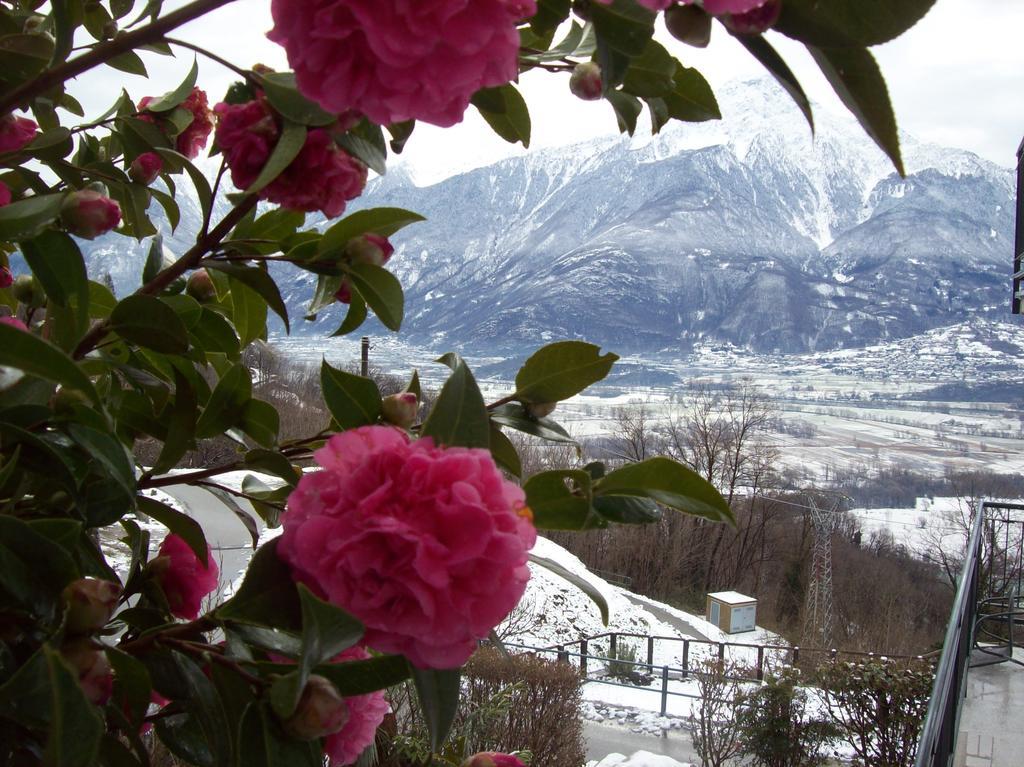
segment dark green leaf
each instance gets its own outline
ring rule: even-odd
[[[311,126],[328,126],[337,122],[337,116],[327,112],[301,94],[296,87],[294,74],[289,72],[255,74],[256,81],[263,87],[267,99],[277,112],[287,119],[299,124]]]
[[[408,678],[411,673],[411,667],[403,656],[393,655],[377,656],[364,660],[348,661],[321,665],[315,669],[316,673],[330,680],[342,696],[352,696],[365,694],[393,686]]]
[[[580,530],[604,526],[603,520],[591,511],[591,479],[587,472],[579,470],[553,470],[535,473],[523,485],[527,504],[532,511],[534,524],[540,529],[569,530]]]
[[[638,98],[622,91],[611,91],[604,96],[614,109],[620,132],[624,132],[631,135],[635,132],[638,118],[642,110],[642,104]]]
[[[128,496],[133,496],[136,488],[134,469],[129,454],[120,442],[105,432],[91,428],[80,423],[70,423],[67,428],[69,435],[93,460],[102,465]]]
[[[251,703],[245,711],[240,724],[239,737],[239,763],[248,767],[320,767],[324,761],[319,743],[315,742],[297,740],[289,736],[283,731],[279,722],[266,704],[256,700]]]
[[[609,496],[595,497],[592,502],[592,507],[602,518],[624,524],[647,524],[658,520],[661,516],[660,510],[655,502],[649,499],[629,496]]]
[[[363,119],[358,125],[336,139],[339,146],[349,154],[362,162],[371,170],[379,175],[386,175],[387,148],[381,127]]]
[[[105,61],[108,66],[127,73],[145,77],[149,76],[143,61],[138,55],[131,51],[127,51]]]
[[[825,47],[860,47],[877,45],[894,39],[916,24],[934,5],[935,0],[841,0],[786,0],[782,5],[782,13],[774,29],[786,35],[811,45]]]
[[[187,706],[191,715],[196,719],[208,745],[216,765],[224,765],[231,764],[233,748],[232,730],[229,726],[219,694],[211,681],[197,664],[182,654],[175,652],[173,654],[179,677],[188,691]]]
[[[674,509],[716,521],[734,521],[732,511],[715,488],[692,470],[666,457],[657,457],[637,463],[630,464],[611,472],[595,484],[594,490],[595,496],[631,496],[647,498]]]
[[[146,107],[147,111],[159,113],[173,110],[185,101],[191,93],[196,83],[198,72],[198,67],[195,58],[192,67],[182,82],[177,88],[150,102]]]
[[[498,424],[550,441],[576,445],[576,440],[559,424],[550,418],[535,418],[529,415],[523,405],[516,403],[508,403],[491,410],[491,420]]]
[[[21,243],[21,250],[34,275],[40,282],[48,298],[59,306],[68,307],[73,300],[77,311],[79,324],[84,327],[88,319],[89,290],[86,269],[82,255],[75,241],[65,233],[52,230],[43,232],[32,240]]]
[[[554,561],[532,553],[528,555],[530,561],[558,575],[573,584],[593,600],[600,612],[604,625],[608,626],[609,616],[609,610],[607,602],[601,592],[588,580],[571,571]]]
[[[27,524],[9,515],[0,515],[0,563],[4,576],[0,583],[0,604],[17,603],[44,620],[53,620],[56,615],[62,589],[79,575],[73,560],[61,546],[33,529]],[[45,567],[38,566],[43,562],[47,563]]]
[[[489,448],[490,426],[487,410],[479,387],[468,366],[455,355],[445,355],[450,357],[453,372],[446,382],[421,430],[421,435],[431,437],[439,444],[449,446],[478,447]]]
[[[270,156],[255,181],[245,190],[245,194],[249,195],[257,193],[277,178],[292,162],[301,150],[305,143],[307,134],[306,126],[285,119],[281,134]]]
[[[246,466],[254,470],[270,473],[280,478],[289,485],[294,485],[297,481],[296,471],[287,457],[276,451],[256,448],[247,452],[245,456]]]
[[[522,477],[522,467],[520,459],[514,445],[502,432],[497,426],[492,423],[490,433],[489,448],[497,465],[517,477]]]
[[[392,124],[388,126],[388,132],[393,136],[389,144],[392,150],[396,155],[401,153],[412,134],[416,123],[412,120]]]
[[[290,331],[287,308],[282,298],[277,284],[267,271],[258,267],[246,266],[234,263],[214,261],[208,264],[209,268],[226,274],[256,292],[283,321],[286,331]]]
[[[164,525],[170,532],[182,537],[202,563],[207,561],[209,550],[202,527],[192,518],[157,500],[140,494],[136,499],[140,511]]]
[[[106,653],[114,672],[114,694],[113,699],[119,703],[135,728],[141,725],[141,719],[145,715],[151,699],[151,683],[146,666],[132,656],[112,647],[106,647]]]
[[[359,328],[365,321],[368,315],[366,303],[358,293],[350,293],[351,299],[345,318],[339,328],[330,336],[335,337],[347,334]]]
[[[64,194],[54,194],[36,195],[12,202],[0,208],[0,241],[12,242],[31,239],[59,217]]]
[[[94,401],[98,401],[97,394],[90,381],[72,359],[59,349],[35,335],[0,322],[0,365],[8,366],[87,394]]]
[[[381,207],[357,211],[334,224],[325,231],[318,247],[318,252],[322,254],[333,253],[343,249],[350,239],[359,235],[371,232],[385,237],[389,237],[406,226],[425,220],[421,215],[404,209],[387,207]]]
[[[243,408],[239,428],[261,446],[269,448],[276,444],[280,426],[279,415],[277,409],[269,403],[256,399],[250,399]]]
[[[134,294],[120,301],[111,313],[110,319],[113,331],[129,342],[157,352],[171,354],[185,354],[189,349],[188,331],[182,320],[173,309],[155,297],[141,294]]]
[[[221,377],[209,398],[197,423],[196,432],[199,439],[217,436],[238,423],[243,414],[246,403],[251,399],[252,387],[248,369],[240,363],[233,366]]]
[[[349,267],[348,275],[354,287],[381,322],[390,330],[399,331],[404,313],[404,296],[400,282],[387,269],[368,263],[360,263]]]
[[[663,96],[669,114],[672,118],[689,122],[696,122],[719,119],[721,115],[718,105],[710,86],[704,78],[696,69],[679,66],[673,78],[675,89]]]
[[[418,697],[430,740],[430,750],[436,753],[447,738],[458,708],[461,676],[461,669],[418,669],[413,667],[412,674]]]
[[[679,64],[660,43],[651,38],[641,54],[632,60],[626,73],[622,84],[623,90],[635,96],[643,98],[664,96],[674,88],[673,78]]]
[[[816,48],[808,45],[809,51],[834,90],[847,108],[851,111],[868,134],[889,158],[900,175],[905,175],[900,149],[898,131],[886,84],[876,62],[868,50],[861,48]]]
[[[51,709],[47,732],[47,742],[43,762],[48,767],[92,767],[103,731],[103,722],[96,708],[86,697],[74,673],[55,650],[45,645],[42,649],[47,665],[47,684],[51,698]]]
[[[786,91],[792,98],[806,118],[813,134],[814,130],[814,124],[811,106],[808,99],[796,77],[783,59],[763,36],[735,35],[736,40],[747,49],[767,70]]]
[[[473,104],[498,136],[510,143],[522,143],[524,148],[529,148],[531,132],[531,122],[527,104],[517,89],[511,83],[498,87],[485,89],[477,92],[472,99]]]
[[[381,396],[375,382],[368,378],[364,378],[332,367],[324,360],[321,367],[321,387],[325,403],[335,421],[342,430],[376,423],[381,413]]]
[[[516,391],[514,396],[524,402],[539,403],[557,402],[573,396],[606,377],[619,357],[615,353],[600,354],[600,346],[577,341],[563,341],[548,345],[535,352],[524,364],[516,376]]]
[[[167,430],[160,454],[153,468],[154,473],[163,473],[176,466],[178,462],[194,444],[198,407],[195,393],[188,380],[175,368],[175,391],[173,400],[169,407],[165,409]]]
[[[278,558],[275,550],[280,540],[275,538],[258,549],[251,560],[242,583],[236,593],[215,612],[219,618],[250,623],[297,632],[301,630],[301,614],[298,594],[288,565]]]

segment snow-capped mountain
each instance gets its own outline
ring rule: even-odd
[[[1007,312],[1013,224],[1012,173],[967,152],[927,145],[902,137],[908,176],[901,179],[850,117],[817,109],[815,137],[799,112],[771,81],[755,81],[726,87],[718,94],[725,119],[718,123],[668,126],[658,137],[606,139],[511,158],[419,188],[401,167],[371,182],[357,206],[397,206],[415,210],[429,219],[395,235],[396,254],[390,264],[406,290],[404,337],[413,343],[501,351],[558,338],[582,338],[622,351],[679,354],[701,341],[721,341],[758,351],[804,352],[869,345],[980,317],[997,317]],[[312,294],[313,276],[288,270],[279,274],[287,302],[298,318]],[[328,309],[314,324],[297,322],[298,332],[331,332],[342,314]]]

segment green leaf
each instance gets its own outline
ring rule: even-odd
[[[214,261],[207,264],[208,268],[224,273],[256,292],[282,320],[286,328],[286,332],[290,332],[290,327],[287,308],[282,298],[277,284],[267,271],[259,267],[247,266],[229,262]]]
[[[592,501],[592,507],[602,518],[622,524],[647,524],[657,521],[661,516],[661,511],[655,502],[649,499],[629,496],[609,496],[595,497]]]
[[[324,232],[317,249],[320,254],[334,253],[344,248],[348,241],[354,237],[367,233],[374,233],[384,237],[389,237],[408,225],[425,220],[423,216],[413,212],[399,208],[387,207],[380,207],[357,211],[334,224]]]
[[[594,601],[600,612],[603,624],[607,626],[609,621],[609,610],[607,602],[601,592],[588,580],[571,571],[554,561],[531,553],[528,557],[530,561],[558,575],[573,584]]]
[[[70,423],[67,428],[69,435],[93,460],[102,465],[128,496],[132,496],[136,489],[134,469],[129,454],[120,442],[108,434],[80,423]]]
[[[197,664],[187,657],[175,651],[172,653],[179,679],[184,683],[188,696],[185,702],[191,716],[196,719],[210,749],[215,765],[226,765],[232,763],[233,742],[232,729],[229,725],[219,693],[211,681]]]
[[[473,96],[471,102],[498,136],[510,143],[521,143],[525,149],[529,147],[531,134],[531,120],[527,104],[517,89],[511,83],[499,87],[483,89]]]
[[[243,364],[239,363],[232,366],[219,380],[204,408],[197,424],[196,433],[199,438],[205,438],[217,436],[238,423],[242,416],[247,402],[251,399],[252,387],[248,369]]]
[[[904,33],[920,20],[934,4],[935,0],[841,0],[787,0],[782,5],[782,14],[773,29],[788,36],[814,46],[859,48],[888,42]]]
[[[295,75],[290,72],[254,74],[255,79],[263,89],[267,99],[277,112],[287,119],[301,125],[316,126],[328,126],[337,122],[337,116],[324,111],[315,103],[299,93],[295,83]]]
[[[806,118],[813,134],[814,130],[814,124],[811,106],[808,99],[796,77],[783,59],[763,36],[741,35],[736,35],[735,39],[751,53],[789,94]]]
[[[872,139],[889,158],[900,175],[904,176],[905,172],[901,156],[896,119],[889,99],[887,86],[875,60],[868,50],[855,48],[816,48],[808,45],[809,51],[835,92]]]
[[[294,712],[310,674],[317,665],[330,659],[357,643],[363,637],[364,629],[362,623],[345,611],[315,596],[303,585],[299,583],[298,588],[302,617],[302,647],[300,661],[294,673],[281,679],[282,685],[275,684],[271,694],[271,702],[277,715],[285,719]]]
[[[245,191],[246,195],[255,194],[272,182],[291,164],[303,147],[306,141],[307,131],[305,126],[285,119],[281,134],[269,158],[256,179]]]
[[[517,477],[522,477],[522,465],[518,454],[513,444],[496,425],[492,422],[489,441],[489,449],[497,465]]]
[[[206,563],[209,552],[208,545],[202,528],[195,520],[179,511],[155,499],[140,494],[136,499],[139,510],[148,516],[164,525],[169,531],[181,537],[194,552],[201,562]]]
[[[10,242],[31,239],[59,217],[64,194],[54,194],[36,195],[12,202],[0,208],[0,241]]]
[[[331,337],[336,337],[348,334],[359,328],[365,321],[368,315],[366,303],[361,296],[357,293],[350,291],[351,300],[343,322],[331,335]]]
[[[611,472],[595,484],[594,491],[595,496],[631,496],[647,498],[674,509],[713,520],[735,522],[732,511],[715,488],[692,470],[677,462],[665,457],[657,457],[637,463],[630,464]]]
[[[409,678],[412,672],[411,666],[403,656],[395,655],[384,655],[362,660],[347,661],[322,665],[316,668],[315,672],[331,681],[342,696],[352,696],[365,694],[393,686]]]
[[[289,568],[275,553],[280,539],[275,538],[262,546],[255,552],[238,591],[215,612],[219,619],[233,620],[296,632],[301,631],[301,611],[298,593]]]
[[[110,315],[111,329],[126,340],[137,345],[157,352],[171,354],[185,354],[189,349],[188,331],[182,320],[172,308],[153,296],[134,294],[120,301]]]
[[[354,287],[381,322],[390,330],[399,331],[404,313],[404,296],[400,282],[387,269],[368,263],[359,263],[348,268],[348,275]]]
[[[90,381],[72,359],[59,349],[30,332],[24,331],[6,324],[0,323],[0,365],[14,368],[24,372],[84,393],[98,403],[98,396]]]
[[[173,90],[150,102],[146,107],[147,111],[159,113],[171,111],[183,103],[191,94],[196,82],[198,74],[197,62],[194,57],[193,64],[189,72],[179,86]]]
[[[538,0],[536,14],[530,20],[530,27],[538,34],[543,34],[547,32],[554,32],[568,16],[570,12],[571,0]]]
[[[96,708],[86,697],[75,675],[56,651],[45,645],[42,649],[46,661],[47,681],[51,697],[51,709],[48,728],[46,750],[42,762],[48,767],[90,767],[93,763],[103,731],[103,722]]]
[[[516,403],[507,403],[492,410],[490,417],[493,422],[540,438],[549,441],[577,445],[577,441],[559,424],[551,418],[535,418],[529,415],[523,405]]]
[[[600,354],[600,346],[578,341],[563,341],[548,345],[535,352],[524,364],[516,376],[516,391],[513,396],[524,402],[537,403],[548,403],[557,402],[573,396],[606,377],[619,357],[615,353]]]
[[[399,154],[403,151],[406,144],[413,132],[416,124],[414,120],[409,120],[398,123],[395,123],[388,126],[388,132],[392,135],[389,145],[393,153]]]
[[[626,92],[641,98],[663,96],[674,89],[674,75],[679,64],[660,43],[651,38],[640,55],[632,60],[623,80],[622,87]]]
[[[131,74],[147,77],[149,76],[143,61],[138,55],[131,51],[127,51],[105,61],[105,64],[115,69]]]
[[[269,403],[258,399],[250,399],[244,405],[238,427],[258,444],[267,448],[273,447],[277,442],[280,425],[280,419],[277,409]]]
[[[321,767],[324,761],[319,743],[315,741],[299,741],[286,734],[267,704],[255,700],[247,707],[241,720],[239,732],[239,763],[248,767]]]
[[[154,148],[165,164],[165,173],[171,173],[184,170],[188,175],[196,192],[199,204],[201,210],[210,210],[212,203],[212,191],[206,178],[200,170],[191,162],[187,158],[170,148],[163,148],[158,146]]]
[[[230,282],[230,297],[233,323],[240,337],[241,346],[245,347],[257,340],[265,337],[267,329],[267,313],[268,307],[266,301],[257,293],[233,278]]]
[[[598,41],[602,41],[614,50],[631,57],[641,56],[652,37],[654,30],[655,13],[631,0],[613,0],[609,5],[592,4],[590,8],[591,19]]]
[[[195,392],[185,377],[175,368],[175,388],[174,397],[169,407],[164,410],[167,431],[159,457],[153,467],[153,472],[157,474],[163,473],[176,466],[178,462],[195,443],[196,422],[198,417],[198,405]]]
[[[79,324],[84,327],[88,320],[89,300],[88,278],[83,257],[75,241],[65,233],[49,229],[29,241],[20,244],[23,256],[42,286],[48,298],[61,307],[68,307],[74,299]]]
[[[611,91],[604,96],[611,105],[615,113],[619,130],[631,135],[635,132],[638,118],[642,110],[642,104],[636,97],[622,91]]]
[[[439,445],[489,448],[490,426],[487,410],[479,387],[468,366],[456,355],[447,355],[453,372],[444,385],[434,405],[421,430],[421,436],[432,437]]]
[[[376,423],[380,416],[382,402],[380,393],[375,381],[331,367],[324,359],[321,368],[321,387],[325,403],[333,418],[342,430]]]
[[[150,704],[152,684],[146,666],[132,656],[113,647],[106,647],[106,654],[114,672],[114,691],[113,700],[118,701],[132,724],[137,727],[141,725],[141,720]]]
[[[445,742],[458,709],[461,677],[461,669],[420,669],[413,667],[412,675],[421,709],[429,736],[431,752],[436,753]]]
[[[362,162],[371,170],[379,175],[386,175],[387,146],[381,128],[363,118],[360,123],[344,134],[336,138],[337,144],[349,154]]]
[[[663,96],[670,117],[687,122],[697,122],[717,119],[721,119],[720,109],[710,86],[702,75],[696,69],[679,66],[673,77],[674,89]]]
[[[248,468],[272,474],[280,478],[289,485],[295,485],[297,481],[295,470],[288,458],[276,451],[256,448],[247,452],[245,456],[245,463]]]
[[[0,515],[0,561],[4,574],[0,584],[0,604],[7,605],[12,602],[21,606],[43,620],[52,620],[56,617],[62,589],[71,581],[78,577],[78,571],[73,560],[62,547],[17,518],[7,515]],[[40,563],[45,563],[45,567],[40,567]]]
[[[554,470],[535,473],[523,485],[527,504],[532,511],[534,524],[540,529],[567,530],[580,530],[603,526],[604,522],[591,511],[591,478],[587,472],[579,470]]]

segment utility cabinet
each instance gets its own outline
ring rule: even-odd
[[[754,631],[756,627],[756,613],[757,599],[734,591],[708,593],[707,600],[706,619],[725,633],[732,634]]]

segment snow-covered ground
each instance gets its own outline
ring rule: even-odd
[[[694,767],[690,764],[677,761],[670,757],[645,751],[640,751],[628,756],[617,753],[610,754],[599,761],[593,761],[587,762],[586,767]]]

